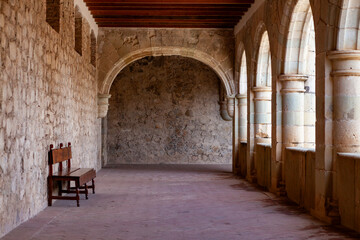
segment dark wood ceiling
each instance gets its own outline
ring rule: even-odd
[[[250,7],[254,0],[189,0],[99,0],[84,0],[96,21],[99,27],[155,27],[182,28],[233,28],[239,21]]]

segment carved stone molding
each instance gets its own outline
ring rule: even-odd
[[[108,110],[109,102],[109,98],[112,96],[109,94],[99,94],[98,97],[98,118],[102,118],[106,117]]]

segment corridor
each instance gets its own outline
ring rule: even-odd
[[[121,165],[117,168],[105,168],[99,171],[97,179],[97,191],[95,195],[90,195],[88,200],[82,200],[78,209],[74,201],[56,201],[53,207],[49,207],[30,220],[24,223],[5,236],[2,240],[35,239],[50,239],[54,240],[67,239],[122,239],[126,240],[145,239],[149,240],[164,239],[170,240],[183,239],[229,240],[234,239],[342,239],[352,239],[360,237],[354,233],[342,228],[329,227],[307,214],[296,206],[276,197],[270,193],[262,191],[243,180],[238,178],[231,173],[231,165]]]

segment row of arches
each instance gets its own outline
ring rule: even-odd
[[[283,76],[279,76],[283,86],[281,92],[286,101],[293,103],[284,107],[283,112],[286,115],[283,124],[294,124],[298,127],[302,128],[300,132],[302,136],[298,136],[297,139],[292,141],[294,145],[306,147],[315,147],[315,37],[314,24],[309,0],[299,0],[293,11],[287,36],[286,53]],[[247,129],[245,126],[249,123],[254,125],[248,128],[254,130],[255,143],[266,143],[271,144],[271,122],[272,106],[271,102],[272,82],[272,72],[270,43],[268,33],[264,24],[260,24],[257,30],[256,38],[260,39],[258,46],[255,50],[256,64],[254,75],[256,79],[252,82],[247,73],[251,71],[245,48],[242,43],[242,50],[238,77],[239,98],[247,98],[250,100],[248,110],[240,109],[239,127],[239,135],[242,142],[247,140]],[[294,78],[304,82],[303,84],[299,83],[294,84]],[[286,76],[292,75],[292,79]],[[295,119],[288,118],[296,118],[296,123],[294,123]]]
[[[264,6],[250,19],[237,36],[237,49],[235,79],[238,90],[235,99],[238,109],[238,117],[234,117],[234,145],[233,164],[235,172],[279,194],[287,194],[291,200],[298,198],[295,202],[300,203],[306,198],[309,200],[307,209],[323,220],[330,222],[339,221],[345,226],[356,229],[353,212],[359,198],[353,195],[359,185],[356,181],[358,175],[354,166],[360,158],[359,125],[360,121],[357,115],[360,103],[359,99],[359,82],[360,55],[359,50],[360,2],[353,0],[343,0],[328,2],[305,0],[293,0],[289,1],[265,1]],[[271,18],[265,12],[269,9],[284,13]]]

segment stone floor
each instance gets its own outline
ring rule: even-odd
[[[90,195],[89,200],[82,200],[80,208],[76,207],[75,201],[56,201],[53,207],[48,207],[34,218],[21,225],[3,238],[3,240],[36,239],[56,240],[63,239],[122,239],[126,240],[139,239],[153,240],[158,239],[187,239],[225,240],[236,239],[344,239],[359,238],[359,235],[341,228],[330,227],[316,220],[294,205],[258,189],[246,182],[233,176],[230,172],[230,166],[218,165],[156,165],[152,166],[136,165],[125,165],[118,168],[107,168],[100,171],[97,178],[97,191],[95,195]]]

